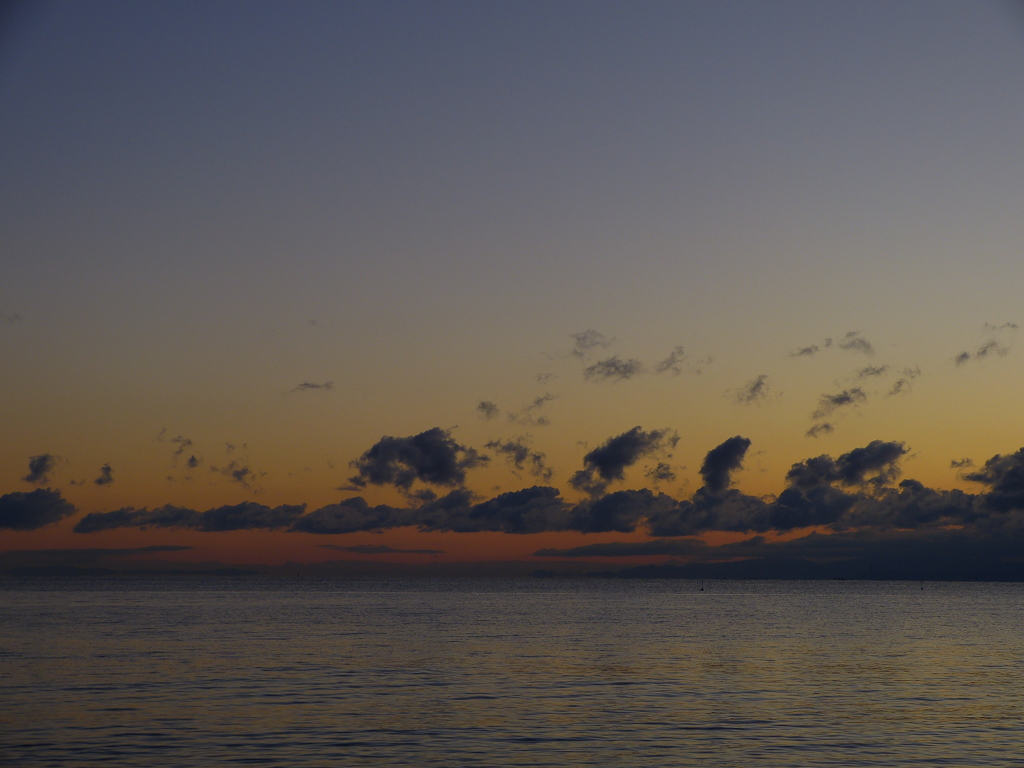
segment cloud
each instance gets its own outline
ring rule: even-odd
[[[574,342],[571,354],[581,359],[586,358],[592,352],[597,349],[604,349],[609,347],[615,341],[614,337],[608,337],[592,328],[584,331],[571,334],[570,335]]]
[[[347,547],[329,544],[319,545],[322,548],[337,551],[368,555],[389,554],[444,554],[444,550],[432,549],[405,549],[393,548],[387,545],[356,545]]]
[[[23,318],[18,314],[12,314],[4,313],[0,312],[0,322],[7,324],[14,324],[20,322]]]
[[[76,511],[74,506],[63,499],[58,491],[47,489],[37,489],[27,493],[15,492],[0,496],[0,527],[16,530],[34,530],[57,522],[71,515]]]
[[[862,336],[860,332],[852,331],[847,333],[838,343],[838,347],[844,350],[861,352],[869,356],[874,354],[874,349],[870,342]]]
[[[635,359],[624,360],[615,355],[607,359],[597,362],[584,369],[584,378],[589,381],[620,381],[627,380],[643,372],[643,365],[639,360]]]
[[[734,471],[742,468],[742,461],[751,443],[749,439],[737,436],[728,439],[707,453],[700,471],[701,475],[704,480],[704,487],[711,493],[722,493],[731,483],[731,476]]]
[[[494,451],[500,455],[504,455],[507,461],[520,471],[527,471],[533,476],[548,482],[553,474],[553,470],[545,464],[545,454],[530,449],[528,444],[529,436],[521,436],[511,440],[496,440],[486,443],[484,447]]]
[[[182,528],[210,532],[251,529],[317,534],[339,534],[413,526],[425,531],[529,533],[560,531],[633,533],[646,530],[656,541],[596,545],[565,550],[541,550],[541,556],[574,558],[655,555],[690,558],[694,563],[719,561],[722,574],[873,575],[919,572],[1024,577],[1024,450],[996,455],[965,477],[984,488],[980,493],[933,489],[914,479],[900,479],[900,463],[909,450],[902,442],[876,440],[835,457],[823,454],[793,464],[786,476],[786,488],[777,496],[756,497],[729,487],[732,473],[741,467],[750,441],[737,435],[708,452],[701,470],[706,484],[686,500],[645,489],[599,493],[574,505],[566,502],[555,487],[537,486],[478,500],[464,487],[410,507],[370,506],[359,496],[306,513],[303,506],[268,507],[250,502],[198,511],[169,505],[151,510],[127,508],[84,516],[74,528],[79,534],[124,527]],[[54,491],[37,491],[0,497],[0,526],[25,530],[60,521],[75,510]],[[591,481],[601,480],[597,467],[606,467],[610,477],[660,445],[662,450],[674,443],[674,435],[646,433],[637,428],[606,442],[603,453],[590,457]],[[784,532],[812,527],[833,532],[780,543],[756,536],[745,541],[715,547],[685,538],[711,531],[749,533]],[[819,565],[774,566],[758,558],[802,559]],[[387,554],[382,549],[347,550],[364,554]],[[830,563],[848,570],[815,570]],[[623,437],[631,437],[633,446],[621,444]]]
[[[250,468],[245,462],[247,460],[240,460],[236,459],[231,461],[228,465],[222,467],[211,465],[210,472],[214,473],[218,473],[231,480],[238,483],[244,487],[251,488],[253,483],[257,478],[265,475],[265,473],[257,473]],[[194,456],[189,459],[188,464],[190,468],[198,466],[198,462],[193,463]]]
[[[809,428],[805,434],[807,436],[816,438],[823,434],[829,434],[835,431],[832,424],[828,422],[820,422],[822,423],[815,424],[810,428]]]
[[[987,330],[995,333],[1007,330],[1017,330],[1019,326],[1017,323],[1010,322],[1006,322],[1000,325],[991,324],[986,322],[983,327]]]
[[[753,404],[763,400],[767,397],[770,389],[768,382],[768,376],[765,374],[761,374],[747,383],[738,391],[736,397],[738,403],[745,404]]]
[[[29,460],[29,471],[27,475],[23,476],[22,480],[29,483],[40,485],[49,481],[49,476],[55,467],[57,458],[51,454],[46,453],[34,456],[31,456]]]
[[[819,347],[816,345],[809,345],[811,346],[803,347],[793,352],[789,353],[789,357],[810,357],[815,355],[819,351]]]
[[[1013,454],[997,455],[991,458],[977,471],[963,474],[963,479],[989,486],[990,490],[985,499],[986,506],[1004,512],[1013,509],[1024,509],[1024,447]]]
[[[95,485],[102,486],[112,484],[114,481],[112,475],[112,468],[110,464],[104,464],[101,468],[99,476],[93,481]]]
[[[682,364],[686,357],[683,346],[676,345],[665,359],[658,363],[655,369],[656,373],[659,374],[670,372],[674,375],[679,375],[682,371]]]
[[[950,464],[950,468],[959,469],[973,468],[975,465],[973,461],[969,458],[964,458],[959,460],[951,460]]]
[[[880,366],[867,366],[859,370],[857,374],[857,379],[862,379],[882,376],[888,371],[889,367],[888,365],[884,365]]]
[[[823,394],[820,399],[818,407],[812,415],[812,419],[819,419],[829,415],[838,409],[850,406],[855,406],[864,403],[868,397],[860,387],[854,387],[833,395]]]
[[[202,458],[197,458],[193,453],[186,461],[186,466],[190,469],[194,469],[199,467],[202,462]]]
[[[317,383],[305,381],[293,388],[290,392],[313,391],[317,390],[330,391],[333,389],[333,381],[327,381],[323,383]]]
[[[895,381],[887,396],[893,396],[909,392],[911,388],[913,380],[920,376],[921,372],[919,367],[903,369],[901,378]]]
[[[508,422],[527,426],[546,426],[550,425],[549,419],[539,412],[549,403],[557,397],[549,393],[545,394],[537,397],[528,405],[514,412],[508,412]]]
[[[602,493],[611,482],[623,479],[625,470],[643,458],[661,453],[675,446],[679,439],[677,433],[667,429],[644,431],[639,425],[626,432],[608,439],[605,443],[584,455],[584,468],[575,473],[570,480],[570,484],[578,490],[594,495]]]
[[[659,462],[656,466],[645,470],[644,475],[656,484],[664,482],[676,482],[677,476],[671,465],[665,462]]]
[[[500,410],[496,404],[490,401],[480,401],[476,407],[476,410],[482,419],[489,420],[496,418],[500,415]]]
[[[177,460],[193,446],[192,440],[181,435],[177,435],[168,442],[178,446],[172,456],[172,465],[177,465]],[[165,430],[162,430],[157,439],[162,441],[162,436]]]
[[[350,464],[358,472],[348,480],[355,487],[364,488],[367,484],[380,485],[391,485],[403,491],[409,491],[413,483],[417,481],[432,485],[453,487],[464,485],[466,471],[486,464],[490,458],[468,447],[459,444],[451,436],[449,431],[435,427],[417,435],[408,437],[397,437],[385,436]]]
[[[1009,348],[1001,344],[994,339],[990,339],[984,343],[972,354],[965,351],[960,353],[954,357],[954,362],[958,367],[972,360],[981,360],[993,355],[1001,357],[1005,356],[1009,353]]]
[[[213,532],[260,529],[286,529],[292,527],[305,510],[305,505],[284,505],[273,508],[252,502],[244,502],[239,504],[222,506],[202,512],[169,504],[152,510],[127,507],[108,512],[95,512],[87,514],[74,527],[75,533],[91,533],[119,528],[179,528]]]

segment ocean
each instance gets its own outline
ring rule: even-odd
[[[15,766],[747,766],[1024,766],[1024,584],[1011,583],[704,581],[660,580],[278,580],[240,577],[11,579],[0,583],[0,764]]]

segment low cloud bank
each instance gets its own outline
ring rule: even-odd
[[[192,529],[212,532],[245,529],[280,530],[318,534],[339,534],[413,526],[425,531],[531,533],[561,531],[629,533],[643,528],[658,538],[687,537],[710,531],[749,533],[782,532],[815,526],[850,536],[912,531],[963,538],[971,535],[1024,537],[1024,448],[1012,454],[997,455],[963,477],[984,487],[982,493],[932,489],[913,479],[900,480],[900,462],[908,450],[904,443],[878,440],[838,456],[821,455],[793,464],[786,476],[786,488],[776,497],[751,496],[731,487],[734,474],[740,470],[751,441],[737,435],[708,451],[701,468],[704,485],[683,501],[649,489],[606,491],[604,486],[640,457],[671,448],[676,435],[663,431],[646,432],[636,428],[588,453],[577,488],[602,490],[577,504],[563,499],[558,488],[538,485],[480,500],[464,487],[455,488],[441,498],[425,498],[415,506],[370,505],[359,495],[307,512],[303,505],[266,506],[252,502],[200,511],[169,505],[153,509],[128,508],[88,514],[74,527],[80,534],[123,527]],[[35,491],[39,513],[29,514],[25,498],[33,494],[10,494],[0,498],[4,527],[36,527],[39,520],[57,521],[74,510],[54,491]],[[836,547],[848,539],[829,537],[828,547]],[[682,546],[678,554],[693,554],[691,542]],[[650,554],[674,554],[663,548]],[[441,473],[445,480],[454,476],[450,471]],[[454,454],[462,447],[448,446]]]

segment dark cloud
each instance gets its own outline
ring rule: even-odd
[[[736,397],[738,403],[745,404],[753,404],[763,400],[767,397],[770,389],[768,382],[768,376],[765,374],[761,374],[747,383],[738,391]]]
[[[603,496],[583,501],[571,510],[569,528],[586,533],[611,532],[619,532],[626,533],[634,531],[641,521],[673,510],[678,505],[675,500],[664,494],[656,494],[648,489],[617,491]]]
[[[812,415],[812,419],[819,419],[829,415],[838,409],[850,406],[855,406],[866,402],[867,397],[863,390],[859,387],[854,387],[835,394],[823,394],[820,399],[818,407]]]
[[[904,443],[875,440],[864,447],[855,449],[841,456],[836,460],[824,455],[793,464],[785,479],[793,486],[803,488],[839,483],[848,486],[870,483],[876,486],[887,484],[899,476],[899,461],[908,451]]]
[[[23,476],[23,481],[38,485],[48,482],[50,474],[56,466],[57,457],[47,453],[36,455],[29,458],[29,471],[27,475]]]
[[[186,461],[186,465],[189,469],[193,469],[198,468],[202,462],[202,458],[197,458],[193,453]]]
[[[75,513],[75,507],[63,499],[58,491],[47,489],[37,489],[27,493],[15,492],[0,496],[0,527],[16,530],[33,530],[55,523]]]
[[[989,459],[978,471],[962,474],[963,479],[989,486],[990,490],[985,499],[986,507],[1003,512],[1024,509],[1024,447],[1013,454],[997,455]]]
[[[151,510],[128,507],[108,512],[94,512],[83,517],[74,528],[75,533],[90,533],[119,528],[181,528],[212,532],[257,529],[284,529],[292,527],[305,510],[305,505],[284,505],[273,508],[252,502],[244,502],[240,504],[222,506],[202,512],[186,508],[168,505]]]
[[[93,481],[95,485],[102,486],[112,484],[114,481],[112,475],[112,468],[110,464],[104,464],[101,468],[99,476]]]
[[[676,482],[677,476],[671,465],[665,462],[659,462],[656,466],[646,469],[643,475],[656,484],[664,482]]]
[[[614,337],[608,337],[593,329],[589,329],[584,331],[571,334],[570,335],[574,342],[571,354],[581,359],[585,358],[593,351],[597,349],[604,349],[610,346],[615,341]]]
[[[584,456],[584,468],[575,473],[569,483],[576,489],[595,495],[602,493],[611,482],[623,479],[625,470],[643,458],[661,453],[675,446],[679,438],[676,432],[666,429],[646,431],[638,426],[622,434],[611,438]]]
[[[317,390],[330,391],[333,389],[333,381],[327,381],[323,383],[317,383],[305,381],[293,388],[290,392],[313,391]]]
[[[731,480],[731,474],[735,471],[742,468],[742,461],[751,443],[749,439],[737,436],[728,439],[707,453],[700,471],[701,475],[704,480],[704,487],[711,493],[720,493],[729,487]]]
[[[483,420],[490,420],[496,418],[500,415],[500,410],[496,404],[490,401],[481,401],[476,405],[476,410]]]
[[[210,472],[220,474],[232,481],[238,483],[246,488],[252,488],[252,484],[257,478],[265,475],[265,473],[257,473],[250,468],[245,461],[236,459],[231,461],[228,465],[222,467],[211,465]],[[188,466],[193,467],[192,460],[195,457],[190,457]]]
[[[1017,330],[1019,326],[1015,323],[1011,322],[1006,322],[1000,325],[991,324],[986,322],[983,327],[987,330],[995,333],[1007,330]]]
[[[862,379],[883,376],[889,369],[889,365],[883,365],[881,366],[867,366],[859,370],[857,374],[857,379]]]
[[[527,426],[546,426],[550,425],[550,420],[540,412],[548,403],[557,397],[549,393],[545,394],[537,397],[529,404],[514,412],[508,412],[508,422]]]
[[[320,534],[338,534],[365,531],[376,531],[415,524],[416,520],[415,516],[416,510],[395,508],[387,505],[379,505],[371,508],[362,497],[353,497],[337,504],[327,505],[297,519],[291,527],[292,531]]]
[[[969,458],[965,458],[958,460],[951,460],[950,464],[950,468],[958,469],[962,469],[973,468],[975,465],[973,461]]]
[[[400,490],[409,491],[413,483],[417,481],[432,485],[453,487],[464,485],[466,471],[487,463],[489,458],[468,447],[459,444],[451,436],[449,431],[435,427],[417,435],[408,437],[383,437],[350,465],[357,470],[357,474],[350,478],[351,485],[361,488],[368,484],[379,485],[392,485]]]
[[[1024,451],[994,456],[966,477],[985,488],[980,494],[933,489],[912,478],[897,482],[907,449],[903,443],[877,440],[837,456],[821,455],[793,464],[779,496],[755,497],[728,487],[731,473],[740,467],[750,441],[736,436],[709,451],[702,470],[706,485],[683,501],[648,489],[618,491],[594,496],[572,506],[553,487],[537,486],[479,501],[463,487],[411,507],[370,506],[361,498],[353,498],[306,513],[302,506],[268,507],[250,502],[203,511],[167,506],[151,510],[128,508],[86,515],[74,529],[80,533],[124,527],[186,528],[208,532],[250,529],[336,534],[414,526],[424,531],[531,533],[562,531],[631,533],[647,529],[656,542],[605,544],[567,550],[541,550],[543,556],[570,558],[655,555],[687,558],[696,563],[717,563],[715,573],[737,576],[767,575],[859,577],[915,572],[938,574],[968,573],[1002,579],[1010,570],[1024,580]],[[74,511],[54,490],[0,496],[0,527],[28,529],[59,521]],[[600,478],[597,467],[605,467],[610,478],[654,445],[663,449],[675,440],[668,433],[655,436],[637,429],[608,441],[588,462],[594,481]],[[698,541],[678,539],[712,531],[748,533],[782,532],[808,528],[828,529],[834,533],[781,542],[758,537],[714,548]],[[335,548],[362,554],[388,554],[382,548],[344,548]],[[777,568],[765,558],[789,564]],[[963,460],[955,468],[969,468]]]
[[[888,393],[888,397],[909,392],[911,388],[913,380],[920,376],[921,372],[918,366],[913,368],[906,368],[901,371],[901,376],[893,385]]]
[[[958,367],[963,364],[967,362],[971,359],[971,354],[965,351],[958,354],[954,357],[954,362]]]
[[[838,347],[844,350],[861,352],[868,355],[874,355],[874,349],[871,343],[858,332],[852,331],[847,333],[838,343]]]
[[[393,548],[387,545],[356,545],[347,547],[329,544],[319,545],[322,548],[337,551],[368,555],[391,554],[444,554],[444,550],[430,549],[405,549]]]
[[[474,504],[466,491],[456,490],[417,511],[417,524],[424,530],[465,532],[490,531],[518,534],[526,534],[557,530],[570,530],[569,508],[557,489],[543,486],[535,486],[530,488],[501,494],[489,500]]]
[[[834,432],[834,426],[828,422],[824,422],[816,424],[809,428],[805,434],[807,436],[816,438],[824,434],[829,434]]]
[[[23,318],[18,314],[9,314],[0,312],[0,322],[8,324],[14,324],[20,322]]]
[[[615,355],[607,359],[597,362],[584,369],[584,378],[589,381],[620,381],[627,380],[643,372],[643,365],[639,360],[635,359],[624,360]]]
[[[655,370],[659,374],[670,372],[674,375],[679,375],[682,371],[682,364],[686,358],[684,347],[676,345],[668,356],[657,364]]]
[[[507,461],[520,471],[528,471],[532,476],[549,482],[553,474],[553,470],[546,465],[545,455],[530,448],[528,442],[528,436],[521,436],[511,440],[496,440],[486,443],[485,447],[505,457]]]

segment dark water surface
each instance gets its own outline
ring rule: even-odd
[[[79,580],[0,583],[0,763],[18,766],[207,766],[243,764],[293,766],[707,766],[1024,765],[1024,585],[858,582],[711,582],[665,581],[273,581],[197,578],[176,580]]]

